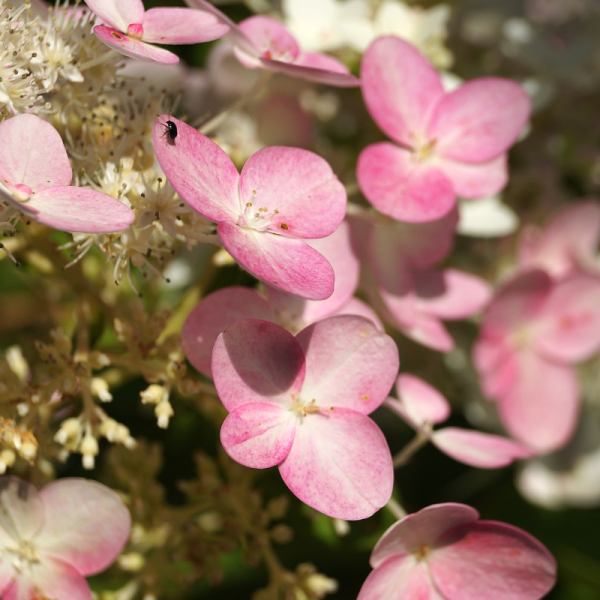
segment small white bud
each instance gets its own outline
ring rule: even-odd
[[[140,393],[143,405],[144,404],[150,403],[157,404],[168,400],[168,392],[164,387],[157,384],[151,384],[148,388]]]
[[[103,379],[99,377],[95,377],[91,379],[90,389],[92,394],[97,397],[103,402],[110,402],[113,398],[109,390],[107,382]]]
[[[155,409],[155,414],[158,420],[158,426],[161,428],[166,429],[169,423],[169,419],[173,416],[174,412],[172,406],[168,401],[163,401],[158,404]]]

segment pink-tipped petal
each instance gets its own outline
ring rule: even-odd
[[[88,7],[99,17],[101,21],[120,31],[125,32],[130,24],[139,24],[143,23],[144,17],[144,8],[142,0],[85,0]]]
[[[218,233],[224,247],[243,268],[265,283],[279,288],[286,292],[308,299],[323,300],[332,295],[334,287],[334,272],[328,261],[319,253],[303,241],[263,232],[242,228],[227,222],[221,222],[218,227]]]
[[[435,164],[451,183],[455,194],[463,198],[472,199],[478,199],[497,193],[505,187],[508,181],[507,156],[503,154],[498,157],[484,163],[468,163],[455,161],[439,157]]]
[[[294,442],[288,456],[278,467],[285,483],[298,498],[313,508],[335,518],[354,520],[367,518],[385,505],[390,498],[393,486],[393,470],[390,452],[383,434],[371,419],[354,411],[341,408],[322,409],[318,414],[308,414],[297,427]]]
[[[233,163],[226,153],[215,143],[192,127],[168,115],[161,115],[154,124],[152,135],[157,159],[171,184],[183,200],[199,213],[217,223],[226,220],[235,222],[242,210],[239,197],[239,175]],[[173,141],[165,134],[166,121],[171,121],[176,125],[178,134]]]
[[[96,25],[93,30],[96,36],[108,46],[124,55],[140,60],[157,62],[163,64],[177,64],[180,58],[175,54],[162,48],[157,47],[127,36],[119,31],[115,29],[102,25]]]
[[[475,467],[491,469],[507,466],[515,460],[531,457],[534,452],[519,443],[501,436],[453,427],[446,427],[432,433],[431,440],[441,451],[456,460]]]
[[[86,576],[100,572],[112,563],[123,548],[129,536],[131,521],[129,512],[115,491],[95,481],[76,478],[58,480],[47,485],[40,493],[45,509],[45,526],[35,540],[36,547],[45,554],[69,564]]]
[[[42,119],[32,114],[23,114],[4,120],[0,125],[0,176],[9,189],[14,189],[15,185],[24,184],[30,188],[32,192],[39,192],[48,188],[70,185],[72,177],[72,169],[62,139],[54,127]],[[48,160],[48,156],[52,156],[52,160]]]
[[[410,148],[425,140],[429,119],[433,109],[444,95],[442,84],[437,72],[415,47],[397,37],[386,36],[377,38],[364,53],[361,66],[361,82],[364,100],[371,115],[379,127],[392,139]]]
[[[192,44],[210,41],[220,38],[228,32],[229,27],[218,20],[214,15],[197,10],[182,8],[168,7],[164,8],[154,8],[145,12],[143,24],[143,41],[150,43],[169,44]]]
[[[359,155],[356,174],[360,189],[371,204],[381,212],[395,219],[410,222],[425,222],[439,219],[450,212],[455,205],[455,193],[451,183],[439,168],[433,164],[416,162],[413,153],[388,142],[381,142],[366,147]]]
[[[400,401],[404,406],[413,421],[419,425],[427,423],[434,424],[441,423],[449,418],[451,411],[449,403],[443,395],[435,388],[421,379],[409,373],[403,373],[397,378],[396,385],[396,390]]]
[[[43,526],[45,519],[43,503],[37,490],[32,484],[12,476],[1,476],[0,481],[0,547],[17,543],[22,539],[31,539]]]
[[[38,211],[34,219],[56,229],[73,232],[96,233],[113,233],[122,231],[128,228],[135,219],[135,214],[130,208],[120,201],[110,196],[91,189],[72,186],[66,186],[47,189],[34,195],[27,204]]]
[[[254,16],[246,19],[239,23],[238,29],[250,39],[256,50],[256,56],[278,61],[291,62],[296,59],[300,51],[296,41],[283,24],[273,18],[261,16]]]
[[[522,530],[503,523],[482,521],[457,527],[449,531],[437,541],[438,548],[429,554],[427,562],[433,579],[437,588],[445,598],[465,600],[540,600],[554,585],[556,578],[556,563],[546,548],[537,540]]]
[[[285,62],[281,60],[275,60],[263,58],[258,61],[260,66],[265,69],[316,83],[331,85],[337,87],[356,87],[361,83],[355,76],[349,73],[339,72],[336,66],[336,70],[325,69],[320,67],[301,65],[303,64]],[[319,63],[323,66],[323,60]]]
[[[515,82],[499,78],[481,78],[464,84],[454,91],[444,96],[436,106],[428,127],[428,138],[437,140],[436,150],[443,156],[456,160],[477,163],[486,162],[501,155],[514,143],[528,121],[531,109],[531,104],[529,98],[521,86]]]
[[[227,410],[231,412],[240,406],[250,403],[266,403],[289,407],[299,393],[304,379],[305,369],[305,361],[302,349],[294,337],[284,329],[270,322],[253,319],[234,322],[218,337],[213,349],[212,372],[218,395]]]
[[[240,201],[244,206],[250,201],[253,205],[253,211],[266,207],[268,215],[275,211],[266,230],[288,237],[301,238],[321,238],[332,234],[340,224],[345,216],[347,199],[345,189],[335,175],[327,162],[319,156],[306,150],[275,146],[260,150],[250,157],[243,168],[240,179]]]
[[[369,414],[383,402],[391,388],[396,377],[399,365],[398,350],[392,338],[378,330],[372,322],[361,317],[349,316],[329,317],[310,326],[298,334],[297,339],[305,353],[307,369],[302,394],[316,399],[319,405],[347,408],[362,414]]]
[[[253,468],[266,468],[274,466],[283,461],[288,454],[293,443],[297,416],[291,409],[271,404],[257,403],[250,403],[237,407],[225,420],[221,429],[221,441],[226,452],[237,462],[245,466]]]
[[[250,318],[271,321],[275,321],[275,315],[265,300],[255,291],[245,287],[231,286],[212,293],[201,300],[188,315],[182,327],[181,336],[183,349],[188,359],[196,369],[211,379],[211,362],[213,346],[218,336],[228,327],[236,321]]]

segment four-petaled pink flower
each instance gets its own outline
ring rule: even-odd
[[[97,482],[81,479],[62,479],[49,484],[39,492],[28,482],[12,477],[0,477],[0,597],[4,600],[34,600],[38,598],[54,598],[62,600],[92,600],[92,595],[85,577],[103,571],[114,561],[128,539],[131,522],[128,510],[114,491]]]
[[[540,600],[553,586],[556,579],[556,563],[549,551],[536,539],[521,529],[501,522],[478,520],[480,514],[474,509],[464,504],[446,503],[427,507],[398,521],[385,532],[373,550],[370,561],[373,570],[361,589],[357,600]]]
[[[29,114],[23,114],[3,121],[0,126],[0,199],[7,207],[0,214],[0,220],[9,220],[16,212],[54,228],[72,232],[99,233],[119,232],[127,228],[135,218],[134,212],[127,206],[115,198],[90,189],[71,186],[72,170],[62,139],[54,127],[39,117]]]
[[[341,87],[356,87],[361,83],[342,63],[330,56],[314,52],[305,52],[300,49],[296,40],[284,25],[273,18],[262,16],[252,16],[236,24],[220,11],[204,0],[186,0],[188,5],[211,12],[223,23],[229,26],[228,39],[234,44],[234,50],[239,61],[248,68],[260,68],[315,82]]]
[[[164,135],[164,124],[158,119],[153,130],[153,141],[158,161],[173,187],[187,204],[203,216],[218,223],[217,232],[222,244],[240,265],[263,282],[307,299],[322,300],[332,295],[334,287],[334,273],[330,264],[321,254],[304,242],[302,238],[321,238],[330,235],[344,219],[347,193],[326,161],[314,153],[302,149],[281,147],[263,148],[248,159],[240,175],[230,158],[219,146],[193,128],[165,114],[161,119],[174,121],[179,132],[174,142]]]
[[[294,338],[288,331],[272,323],[254,319],[237,321],[220,335],[213,349],[212,372],[218,394],[229,414],[221,428],[221,441],[226,451],[234,460],[248,467],[265,468],[278,465],[284,482],[297,497],[310,506],[332,517],[355,520],[369,517],[390,500],[393,484],[393,470],[390,452],[383,434],[368,415],[383,402],[394,380],[399,364],[398,351],[392,339],[378,330],[372,322],[358,316],[336,316],[321,321],[306,328]]]
[[[152,43],[169,44],[191,44],[214,40],[221,37],[228,31],[229,27],[220,21],[213,15],[203,11],[176,7],[156,8],[145,11],[142,0],[86,0],[87,5],[105,24],[94,26],[94,33],[108,46],[127,56],[143,60],[169,64],[179,63],[179,56],[169,51],[153,46]]]
[[[467,198],[479,198],[498,192],[507,182],[506,151],[514,143],[529,117],[530,101],[519,84],[502,78],[481,78],[464,84],[451,93],[445,93],[439,75],[426,59],[410,44],[396,37],[386,36],[374,41],[364,55],[361,68],[361,83],[364,100],[371,115],[378,125],[395,143],[381,142],[369,146],[360,153],[357,168],[358,184],[369,202],[382,213],[402,221],[419,222],[437,219],[449,212],[454,205],[456,196]]]

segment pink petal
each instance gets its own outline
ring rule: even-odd
[[[37,490],[33,485],[14,476],[1,476],[0,481],[0,547],[17,543],[21,539],[32,539],[44,524],[44,508],[42,500]]]
[[[70,185],[72,177],[72,169],[62,139],[54,127],[42,119],[32,114],[22,114],[3,121],[0,125],[0,137],[3,141],[0,145],[0,176],[10,189],[19,184],[25,184],[34,192],[39,192],[48,188]],[[48,156],[52,156],[52,161],[48,160]]]
[[[372,420],[362,414],[342,408],[335,408],[321,413],[308,414],[297,427],[295,439],[289,454],[279,467],[284,482],[299,499],[318,511],[335,518],[354,520],[367,518],[388,502],[393,488],[393,471],[391,455],[384,436]]]
[[[600,278],[590,274],[578,273],[561,281],[554,286],[540,312],[536,328],[536,339],[534,343],[536,349],[552,360],[571,363],[578,362],[591,358],[600,348]]]
[[[217,337],[228,327],[236,321],[249,318],[270,321],[275,321],[275,315],[265,300],[255,291],[245,287],[231,286],[212,293],[201,300],[188,315],[183,325],[181,333],[182,346],[186,356],[193,366],[206,376],[212,379],[211,368],[212,350]]]
[[[221,441],[226,452],[237,462],[245,466],[253,468],[266,468],[274,466],[283,461],[289,453],[291,447],[294,440],[297,418],[297,413],[291,409],[272,404],[256,403],[249,403],[237,407],[225,420],[221,429]]]
[[[38,221],[56,229],[73,232],[96,233],[110,233],[123,231],[129,227],[135,218],[135,214],[130,208],[120,201],[112,197],[94,190],[72,186],[66,186],[46,189],[41,192],[34,194],[27,204],[39,212],[33,217]]]
[[[508,181],[507,158],[506,154],[501,154],[500,156],[489,161],[475,164],[455,161],[439,157],[435,164],[451,183],[455,194],[463,198],[478,199],[497,193],[505,187]]]
[[[467,82],[454,91],[444,96],[435,107],[428,127],[428,138],[437,140],[436,150],[443,156],[460,161],[480,163],[489,161],[503,153],[514,143],[528,121],[531,109],[531,104],[528,96],[520,85],[510,80],[489,77]]]
[[[125,32],[130,24],[139,24],[143,23],[144,17],[144,7],[141,0],[86,0],[86,3],[89,7],[103,22],[116,29]]]
[[[233,322],[218,338],[213,348],[212,371],[214,381],[219,397],[227,410],[231,412],[240,406],[250,403],[267,403],[287,407],[292,405],[294,399],[300,392],[305,374],[305,364],[304,353],[295,338],[283,328],[270,322],[252,319]]]
[[[432,316],[447,320],[454,320],[467,318],[480,311],[489,301],[492,295],[491,287],[483,279],[467,273],[453,269],[447,269],[443,271],[413,271],[414,289],[417,297],[416,302],[418,309]]]
[[[360,85],[360,80],[349,72],[346,66],[334,58],[325,54],[310,52],[301,52],[294,64],[300,67],[304,67],[311,70],[306,70],[307,75],[302,77],[311,81],[318,81],[339,87],[356,87]],[[313,71],[321,71],[326,72],[321,75],[317,72],[313,74]],[[321,76],[326,79],[320,79]]]
[[[357,87],[360,82],[353,74],[339,72],[339,67],[335,66],[335,70],[327,69],[322,68],[324,60],[319,62],[320,66],[305,66],[297,62],[291,63],[280,60],[275,60],[264,58],[259,60],[259,65],[266,69],[309,81],[339,87]],[[311,62],[302,59],[301,54],[301,62]]]
[[[381,212],[397,220],[412,222],[424,222],[439,219],[448,213],[455,205],[455,195],[451,183],[438,167],[425,163],[415,161],[413,153],[388,142],[381,142],[366,147],[359,155],[356,174],[360,189],[370,203]]]
[[[421,550],[426,545],[431,546],[446,531],[457,526],[475,522],[479,516],[478,512],[473,508],[463,504],[448,503],[429,506],[415,513],[408,515],[388,528],[376,545],[371,555],[370,563],[373,568],[377,568],[389,558],[396,555],[402,555]]]
[[[483,521],[459,526],[449,531],[436,542],[437,548],[429,554],[427,560],[431,575],[437,587],[445,598],[465,600],[540,600],[553,586],[556,579],[556,563],[546,548],[537,540],[522,530],[503,523]]]
[[[314,153],[301,149],[274,146],[260,150],[250,157],[243,168],[240,179],[240,200],[243,206],[250,201],[258,211],[261,206],[267,208],[269,213],[277,211],[270,221],[267,231],[288,237],[301,238],[322,238],[334,232],[345,216],[347,199],[344,187],[339,181],[326,161]]]
[[[300,51],[296,41],[283,24],[273,18],[261,16],[254,16],[241,21],[238,26],[239,30],[251,40],[256,50],[256,56],[280,61],[291,62],[296,59]]]
[[[131,518],[129,512],[115,491],[95,481],[76,478],[55,480],[39,492],[44,504],[46,521],[35,541],[36,547],[47,555],[71,565],[83,575],[90,575],[100,572],[110,565],[121,551],[128,539],[131,525]]]
[[[334,283],[334,273],[332,267],[325,258],[303,241],[241,227],[224,221],[219,224],[218,233],[224,247],[243,268],[265,283],[275,286],[287,292],[307,299],[318,300],[326,299],[333,293]]]
[[[361,66],[361,82],[364,100],[371,115],[382,131],[397,142],[411,148],[425,140],[425,135],[432,110],[443,97],[444,93],[439,75],[418,50],[408,43],[396,37],[387,36],[377,38],[364,53]]]
[[[473,361],[481,376],[480,384],[485,395],[491,399],[496,400],[503,398],[516,383],[519,376],[519,366],[518,355],[510,342],[510,338],[500,339],[481,337],[475,342],[473,349]]]
[[[533,452],[521,444],[505,437],[454,427],[447,427],[433,432],[431,440],[441,451],[456,460],[478,468],[499,468],[511,464],[514,460],[531,457]]]
[[[93,30],[97,37],[110,47],[115,50],[125,55],[139,60],[152,61],[164,64],[175,64],[179,62],[179,57],[175,54],[166,50],[129,37],[117,30],[103,25],[96,25]]]
[[[239,175],[233,163],[226,153],[216,144],[192,127],[168,115],[161,115],[154,125],[152,135],[157,159],[169,181],[184,201],[200,214],[216,222],[227,221],[235,222],[242,211],[239,195]],[[177,126],[178,135],[172,143],[165,133],[165,123],[170,120]]]
[[[329,316],[353,315],[363,317],[371,321],[375,325],[377,329],[383,332],[384,331],[384,327],[375,311],[365,302],[355,297],[349,299],[346,303]]]
[[[190,44],[210,41],[220,38],[228,32],[229,26],[222,24],[213,14],[191,9],[167,7],[169,8],[153,8],[145,12],[143,23],[143,42],[169,44]]]
[[[373,323],[361,317],[351,316],[339,316],[329,318],[309,326],[297,335],[297,339],[305,354],[307,367],[302,393],[303,397],[316,399],[317,405],[341,407],[363,414],[369,414],[383,402],[390,390],[396,377],[399,365],[398,351],[393,339],[377,329]]]
[[[515,382],[498,404],[499,417],[510,435],[531,447],[539,453],[548,453],[565,445],[573,435],[579,414],[580,404],[577,376],[571,367],[549,362],[540,357],[532,351],[521,350],[519,354],[519,372]]]
[[[409,373],[403,373],[397,378],[396,385],[396,389],[398,397],[413,421],[419,425],[427,423],[434,424],[441,423],[449,418],[451,411],[449,403],[446,399],[438,390],[421,379]]]

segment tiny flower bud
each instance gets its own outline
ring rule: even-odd
[[[107,382],[103,379],[98,377],[94,377],[91,381],[90,388],[92,394],[97,397],[103,402],[110,402],[113,398],[109,390]]]
[[[82,461],[84,469],[93,469],[95,465],[95,457],[99,451],[98,443],[95,437],[88,431],[81,442],[80,451],[82,455]]]
[[[168,400],[168,392],[164,387],[157,384],[151,384],[148,388],[140,393],[141,398],[143,404],[151,403],[158,404],[164,400]]]
[[[305,585],[316,597],[320,598],[329,593],[335,593],[338,589],[338,583],[335,579],[329,578],[320,573],[314,573],[305,580]]]
[[[130,552],[132,553],[122,554],[118,559],[118,564],[121,569],[125,571],[132,572],[137,572],[143,567],[145,563],[145,559],[143,555],[137,552]]]
[[[158,420],[158,426],[161,428],[166,429],[169,423],[169,419],[173,416],[174,412],[172,406],[168,401],[163,401],[158,404],[155,409],[155,414]]]
[[[10,368],[23,383],[25,381],[29,372],[29,366],[22,354],[21,348],[18,346],[11,346],[6,351],[6,360]]]
[[[0,454],[0,474],[4,474],[7,468],[11,467],[15,464],[16,457],[15,453],[9,449],[4,449]]]

